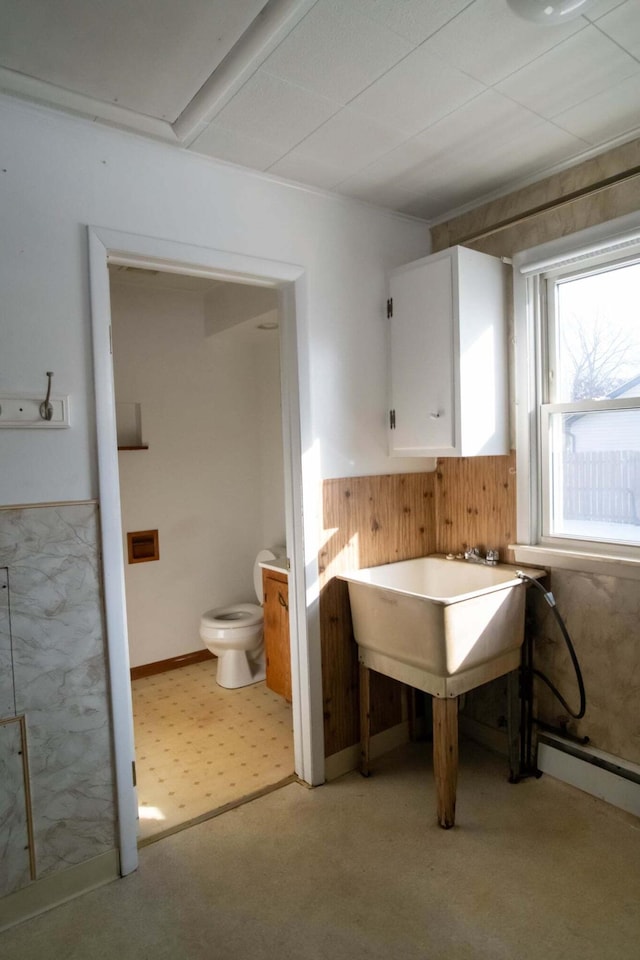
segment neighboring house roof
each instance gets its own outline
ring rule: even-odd
[[[640,384],[640,375],[637,375],[613,390],[601,399],[616,399],[622,397],[635,395],[630,392]],[[567,418],[567,424],[572,424],[586,416],[588,416],[594,411],[590,411],[583,413],[576,413]]]
[[[640,375],[639,375],[626,382],[619,387],[607,394],[607,399],[614,399],[625,396],[631,390],[640,384]]]

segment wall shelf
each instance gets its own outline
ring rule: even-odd
[[[148,449],[148,445],[143,441],[141,404],[134,402],[115,402],[116,412],[117,444],[119,450],[141,450]]]

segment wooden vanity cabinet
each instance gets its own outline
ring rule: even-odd
[[[264,618],[264,634],[266,665],[266,684],[268,688],[291,702],[291,680],[288,594],[288,576],[284,573],[263,568]]]

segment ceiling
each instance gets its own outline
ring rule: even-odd
[[[433,221],[640,135],[640,0],[593,0],[584,15],[558,26],[536,24],[517,17],[503,0],[268,0],[89,0],[0,0],[0,91],[114,124],[201,154]]]

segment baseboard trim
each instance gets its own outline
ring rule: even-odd
[[[130,668],[131,681],[165,672],[205,661],[216,657],[207,649],[203,649],[194,652],[143,665]]]
[[[575,745],[551,734],[544,733],[538,736],[537,766],[541,771],[640,818],[640,766],[589,746]]]
[[[337,753],[325,758],[325,777],[326,781],[334,780],[341,776],[354,770],[358,769],[360,757],[360,744],[355,744]],[[407,742],[409,738],[408,721],[403,722],[371,737],[370,748],[370,757],[374,759]]]
[[[471,718],[460,714],[459,717],[459,730],[461,734],[471,740],[477,742],[488,749],[503,756],[508,756],[508,738],[506,730],[495,728]]]
[[[36,881],[9,895],[0,900],[0,932],[49,910],[80,895],[117,879],[120,875],[118,851],[114,849],[102,855]]]

